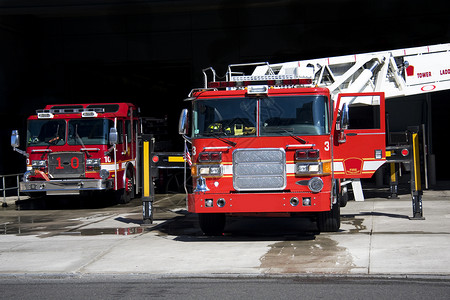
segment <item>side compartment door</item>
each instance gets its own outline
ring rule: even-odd
[[[385,102],[384,93],[342,93],[338,97],[334,113],[333,124],[333,169],[335,178],[370,178],[375,172],[386,160],[385,129]]]

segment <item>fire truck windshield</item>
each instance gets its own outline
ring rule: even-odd
[[[114,123],[112,120],[104,119],[71,119],[68,123],[68,135],[66,138],[66,120],[31,120],[28,122],[27,137],[27,146],[47,146],[62,145],[66,144],[66,140],[69,145],[103,145],[108,144],[108,138],[109,128],[114,127]]]
[[[115,126],[112,120],[104,119],[73,119],[68,121],[68,145],[104,145],[108,143],[108,133],[110,128]]]
[[[221,136],[256,136],[257,132],[262,136],[312,135],[318,135],[329,134],[329,124],[328,101],[326,96],[318,95],[300,95],[296,96],[282,96],[258,98],[240,98],[197,100],[194,104],[193,119],[193,137]],[[255,117],[259,111],[259,118]],[[257,119],[259,119],[259,124],[257,124]]]
[[[27,135],[27,146],[39,146],[60,145],[64,145],[66,136],[66,125],[65,120],[31,120],[28,122]]]
[[[231,98],[229,99],[218,99],[200,100],[195,102],[193,115],[194,123],[193,133],[194,137],[217,136],[217,135],[232,136],[256,136],[256,107],[257,99],[253,98]]]

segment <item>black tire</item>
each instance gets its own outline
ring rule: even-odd
[[[346,206],[348,202],[348,197],[349,199],[348,192],[346,191],[341,191],[341,193],[339,199],[340,207],[346,207]]]
[[[134,193],[135,189],[133,179],[133,173],[129,167],[126,172],[125,186],[126,187],[117,191],[117,203],[122,204],[126,204],[130,202],[133,197],[134,199]]]
[[[317,218],[317,225],[320,232],[336,232],[339,230],[340,226],[340,206],[339,202],[337,203],[332,205],[332,209],[330,211],[320,212],[318,213]]]
[[[200,227],[204,234],[210,236],[215,236],[222,235],[223,232],[225,227],[226,222],[226,218],[225,214],[221,213],[200,213],[202,214],[198,214],[198,218]]]

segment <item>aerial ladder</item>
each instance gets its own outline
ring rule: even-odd
[[[450,43],[436,45],[340,56],[296,61],[274,64],[270,64],[266,62],[250,64],[255,66],[251,77],[273,75],[278,78],[282,75],[286,78],[312,78],[312,86],[329,88],[332,100],[336,100],[340,93],[385,92],[385,99],[389,99],[450,89]],[[413,203],[414,217],[421,218],[421,193],[418,154],[412,151],[411,160],[412,169],[410,174],[416,174],[412,177],[411,184]],[[245,74],[231,70],[245,65],[229,65],[227,73],[227,81],[245,81]],[[355,179],[343,184],[351,183],[356,201],[363,201],[364,197],[360,180]],[[417,130],[412,129],[411,136],[413,143],[412,148],[417,147]]]

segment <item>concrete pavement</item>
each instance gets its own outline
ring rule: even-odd
[[[425,275],[450,276],[450,191],[446,190],[424,191],[423,202],[424,220],[408,220],[413,215],[410,194],[401,195],[399,200],[390,200],[382,198],[370,198],[363,202],[350,201],[347,206],[341,210],[342,224],[340,232],[314,234],[314,225],[302,219],[257,219],[235,218],[229,219],[225,235],[218,237],[206,237],[202,235],[196,222],[196,216],[185,212],[179,201],[174,201],[174,196],[158,196],[159,203],[170,202],[174,204],[170,211],[156,215],[157,221],[151,227],[142,228],[140,207],[130,207],[111,213],[101,210],[90,215],[71,220],[56,232],[49,232],[49,227],[44,227],[40,233],[27,233],[9,232],[12,219],[5,219],[6,212],[0,211],[0,274],[153,274],[159,276],[247,275],[326,274],[353,275]],[[29,214],[34,212],[26,211],[17,213]]]

